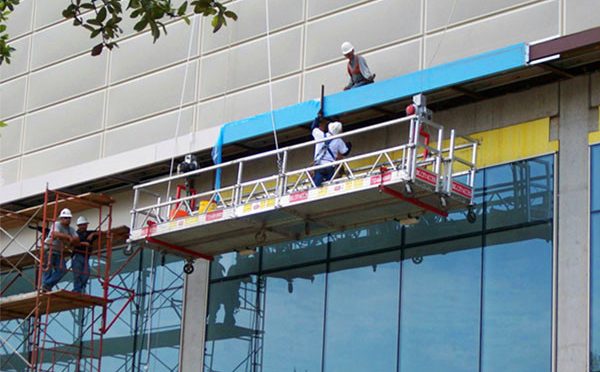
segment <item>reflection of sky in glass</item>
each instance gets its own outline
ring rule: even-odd
[[[542,225],[519,230],[487,235],[487,246],[484,250],[484,260],[482,365],[484,371],[549,371],[551,366],[551,314],[552,290],[551,286],[552,264],[552,241],[533,237],[527,240],[515,241],[520,236],[536,235],[550,239],[552,235],[551,225]]]
[[[400,371],[478,371],[481,258],[480,237],[462,240],[465,249],[442,255],[440,254],[423,257],[423,261],[417,265],[410,259],[403,261],[402,272],[402,290],[400,340]]]
[[[325,289],[325,264],[305,270],[294,270],[276,273],[266,277],[266,307],[264,329],[264,357],[262,372],[282,372],[286,371],[313,372],[321,370],[321,358],[323,334],[323,324]],[[308,270],[322,273],[311,277],[305,277]],[[288,280],[293,277],[292,288],[288,287]]]
[[[354,259],[331,264],[332,272],[328,277],[325,358],[325,372],[362,371],[394,371],[396,366],[397,331],[398,327],[398,299],[400,266],[397,260],[375,266],[362,267],[361,261]],[[381,261],[391,261],[392,257]]]
[[[591,260],[590,285],[591,306],[590,327],[590,338],[591,346],[590,367],[592,372],[596,372],[600,371],[600,145],[592,146],[591,173],[591,206],[592,212],[590,230]]]
[[[592,146],[591,153],[591,191],[592,201],[591,205],[592,211],[600,211],[600,145]]]

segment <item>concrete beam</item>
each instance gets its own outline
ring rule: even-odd
[[[560,99],[559,134],[560,148],[558,166],[558,216],[554,216],[558,227],[558,236],[556,304],[556,372],[587,371],[589,348],[589,325],[588,321],[589,307],[588,291],[589,269],[589,236],[588,232],[589,216],[589,196],[588,183],[589,161],[587,135],[591,112],[589,108],[589,75],[560,82]]]
[[[181,334],[179,364],[179,372],[195,372],[203,370],[203,365],[205,338],[209,280],[209,261],[203,260],[197,260],[194,264],[195,269],[193,273],[186,276],[184,291],[182,329]]]

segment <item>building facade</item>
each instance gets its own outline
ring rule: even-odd
[[[596,58],[580,69],[576,63],[560,72],[528,66],[526,72],[540,79],[518,86],[518,73],[494,85],[494,94],[486,92],[487,75],[473,79],[478,91],[453,90],[470,98],[462,101],[432,90],[435,121],[481,141],[476,184],[476,223],[466,222],[466,210],[455,211],[446,219],[427,214],[412,226],[390,221],[214,257],[213,263],[197,260],[193,274],[184,275],[180,258],[143,249],[116,278],[124,286],[135,289],[137,295],[104,339],[102,369],[109,371],[423,371],[600,371],[600,75]],[[241,18],[214,35],[207,21],[194,16],[190,26],[174,21],[167,26],[168,34],[153,45],[148,33],[134,33],[129,19],[119,49],[94,58],[88,54],[95,41],[60,17],[63,1],[23,0],[8,24],[15,53],[12,64],[0,66],[0,119],[9,125],[0,130],[0,205],[14,210],[37,203],[45,188],[106,192],[116,200],[113,211],[114,225],[129,225],[134,183],[169,174],[170,160],[195,152],[206,166],[222,125],[317,98],[324,83],[327,95],[340,91],[347,81],[340,43],[350,39],[382,82],[514,45],[574,34],[600,26],[597,0],[492,1],[304,0],[237,0],[230,4]],[[27,328],[13,320],[1,323],[0,336],[18,335],[0,346],[1,370],[25,370],[19,355],[27,354]],[[49,332],[72,337],[72,344],[86,344],[77,334],[89,321],[84,312],[58,312]],[[358,152],[379,147],[386,138],[362,138],[354,141]],[[381,121],[382,112],[364,111],[356,123]],[[19,278],[6,295],[34,290]],[[44,362],[71,371],[75,369],[72,359]],[[252,152],[229,145],[223,152],[233,158]],[[8,246],[15,229],[0,233],[0,247]],[[128,256],[120,249],[112,256],[115,264],[125,262]],[[282,140],[298,140],[307,134],[291,134]],[[397,107],[385,117],[404,115]],[[34,238],[31,232],[23,237],[29,245]],[[2,255],[7,256],[17,251],[14,245]],[[91,284],[90,294],[101,290],[96,284]],[[70,288],[69,277],[58,286]],[[543,81],[546,72],[558,78]]]

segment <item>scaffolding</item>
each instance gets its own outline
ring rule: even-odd
[[[135,186],[131,222],[130,242],[143,242],[149,247],[181,256],[191,261],[197,258],[211,259],[214,255],[334,232],[394,219],[401,221],[413,220],[428,212],[446,217],[450,211],[467,208],[470,222],[474,222],[473,197],[478,142],[472,138],[457,135],[453,129],[446,133],[443,126],[433,121],[424,96],[413,96],[414,114],[401,118],[312,141],[259,154]],[[368,135],[384,137],[379,148],[324,164],[306,166],[310,152],[315,145],[340,138],[360,140]],[[183,197],[169,197],[172,182],[184,180],[195,179],[197,193]],[[330,180],[316,187],[314,173],[329,167],[334,169]],[[205,180],[218,179],[218,188]]]
[[[64,192],[46,189],[43,204],[15,212],[0,209],[0,232],[7,240],[0,252],[0,266],[2,278],[0,305],[0,347],[9,352],[0,362],[0,370],[53,371],[57,370],[100,371],[104,336],[134,298],[134,290],[114,284],[113,279],[118,276],[122,268],[111,268],[112,247],[114,243],[124,243],[130,229],[124,226],[112,228],[112,198],[102,194],[89,193],[81,195],[72,195]],[[97,214],[97,239],[85,252],[79,251],[89,265],[83,265],[83,272],[65,264],[75,248],[53,235],[60,210],[67,208],[74,213],[83,212]],[[98,281],[98,293],[75,292],[67,289],[60,282],[57,289],[43,288],[44,275],[58,270],[61,280],[69,271],[75,275],[84,274],[94,281]],[[117,299],[124,299],[124,305],[118,309],[111,309],[111,303]],[[27,236],[28,227],[35,231],[34,236]],[[64,313],[72,316],[71,322],[65,321]],[[31,245],[22,242],[34,240]]]

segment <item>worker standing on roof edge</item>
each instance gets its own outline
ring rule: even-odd
[[[66,272],[65,248],[79,244],[79,238],[74,228],[70,226],[72,215],[70,209],[64,208],[59,215],[59,221],[54,222],[50,232],[45,241],[47,245],[47,250],[45,253],[45,268],[42,277],[42,290],[49,291],[60,281]]]
[[[376,75],[371,73],[365,58],[359,55],[355,54],[354,46],[349,42],[345,41],[341,46],[342,54],[348,59],[347,70],[350,80],[348,84],[343,90],[346,90],[354,88],[373,83]]]
[[[71,260],[71,269],[73,270],[74,282],[74,292],[82,293],[84,292],[90,275],[89,262],[89,257],[92,251],[93,243],[98,237],[99,233],[96,231],[92,231],[88,230],[89,222],[84,216],[80,216],[77,220],[77,230],[76,232],[80,241],[78,245],[74,247],[73,254]]]
[[[332,140],[318,143],[315,145],[314,160],[314,165],[321,165],[333,162],[340,159],[349,154],[352,144],[346,143],[341,138],[337,138]],[[324,119],[321,112],[320,112],[311,125],[312,137],[317,140],[339,134],[342,130],[342,124],[338,121],[327,124],[327,120]],[[330,180],[336,169],[332,166],[322,168],[315,170],[313,180],[316,187],[320,187],[323,182]]]

